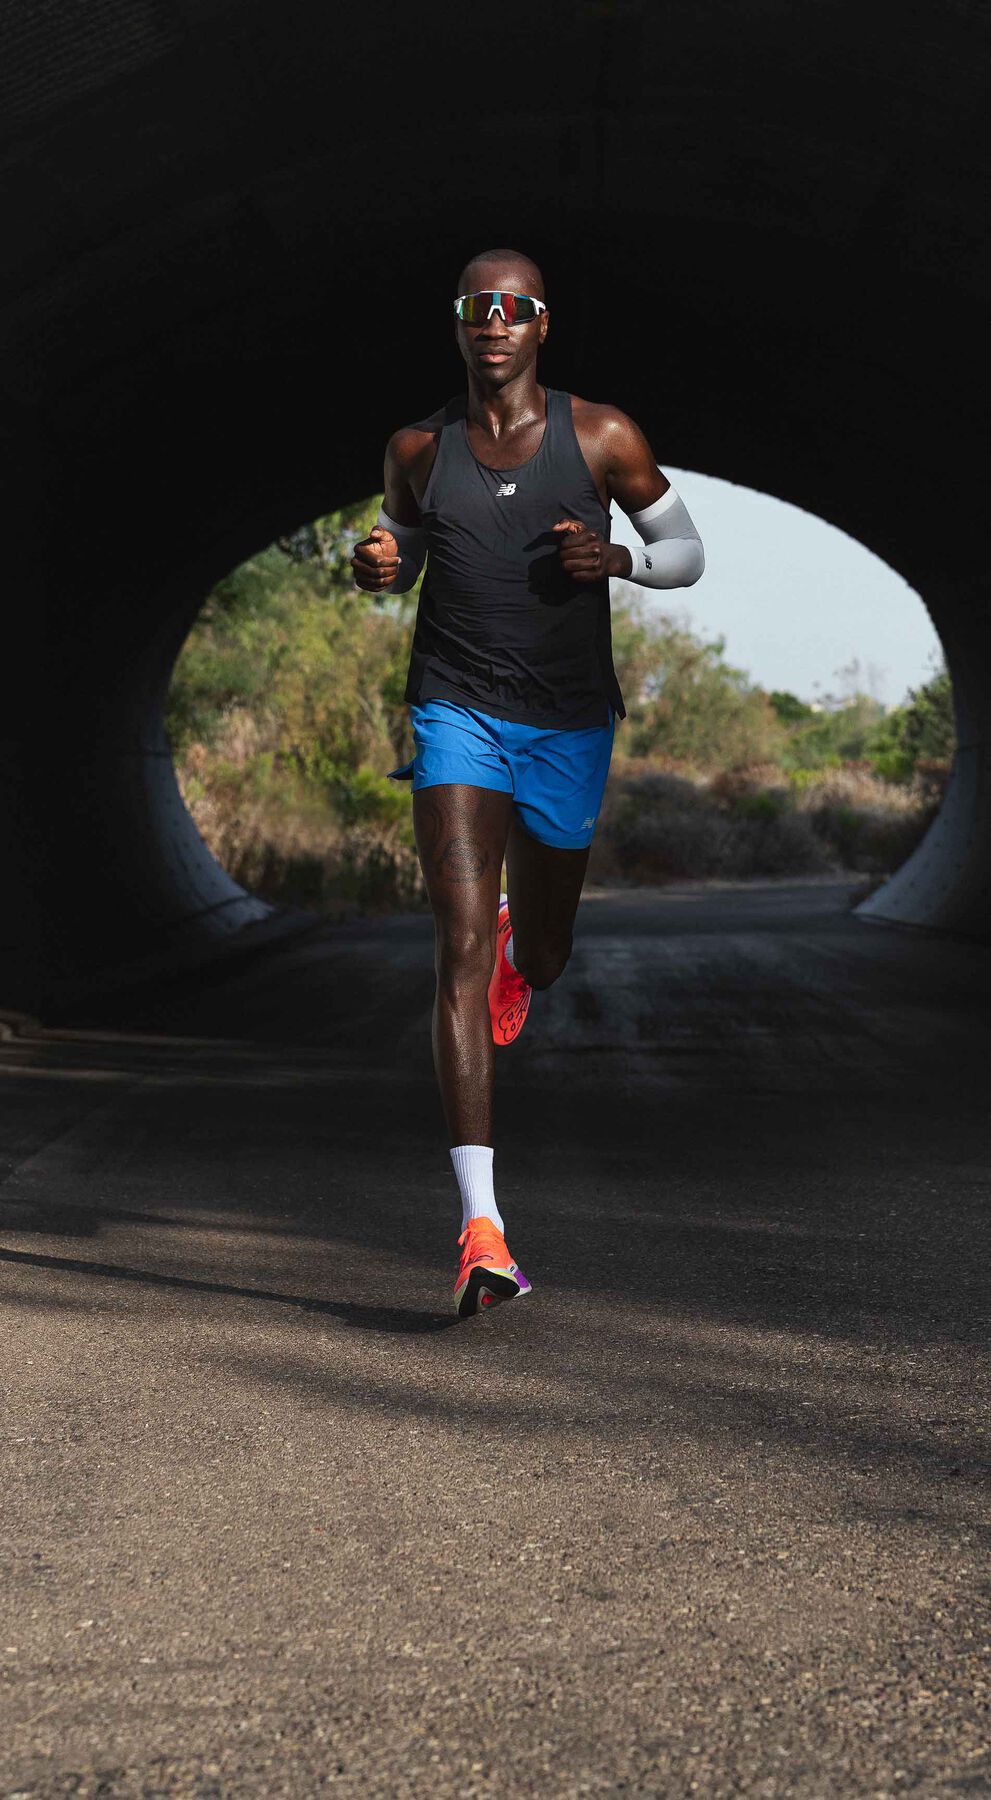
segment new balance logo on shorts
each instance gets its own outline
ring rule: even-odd
[[[583,821],[583,829],[591,828],[595,822],[595,815],[587,818]]]
[[[503,497],[512,496],[516,491],[516,483],[502,483],[497,490],[496,497]]]

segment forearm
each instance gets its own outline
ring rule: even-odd
[[[424,528],[404,526],[394,520],[380,507],[376,524],[391,532],[396,541],[400,556],[399,567],[395,580],[383,592],[400,594],[409,591],[414,585],[422,568],[426,553],[426,536]]]
[[[692,585],[700,578],[705,566],[704,550],[698,533],[684,504],[672,486],[651,506],[628,515],[644,541],[643,545],[629,549],[624,546],[613,546],[617,560],[623,563],[612,572],[639,585],[661,589]]]

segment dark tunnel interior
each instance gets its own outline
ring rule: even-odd
[[[886,559],[923,597],[944,645],[957,696],[959,745],[947,801],[921,848],[860,910],[871,921],[988,938],[991,885],[991,614],[988,610],[982,361],[989,279],[981,188],[986,165],[988,16],[965,4],[737,8],[722,0],[653,8],[632,1],[501,8],[497,49],[491,19],[442,3],[425,11],[206,0],[68,0],[57,10],[14,5],[0,80],[5,261],[0,321],[0,415],[7,494],[0,783],[0,1004],[43,1015],[124,967],[175,967],[299,927],[305,915],[269,906],[236,885],[206,851],[178,794],[161,713],[174,660],[211,584],[252,551],[300,522],[379,489],[386,436],[461,387],[448,305],[459,266],[487,243],[517,243],[545,266],[553,321],[541,373],[548,382],[623,406],[645,427],[659,462],[744,482],[822,515]]]

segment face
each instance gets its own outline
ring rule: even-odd
[[[529,321],[507,327],[498,311],[485,323],[473,327],[456,319],[456,333],[459,349],[468,367],[490,387],[501,387],[533,365],[548,331],[548,315],[546,311]],[[501,291],[529,294],[542,299],[544,294],[534,283],[533,273],[524,265],[481,262],[470,266],[464,273],[462,292]]]

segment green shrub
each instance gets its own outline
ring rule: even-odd
[[[741,818],[762,821],[779,819],[787,808],[788,802],[787,790],[776,788],[740,793],[735,799],[735,810]]]
[[[338,777],[332,788],[334,810],[346,826],[377,823],[388,824],[408,820],[410,815],[409,785],[392,783],[386,776],[365,767],[360,767],[346,777]]]

